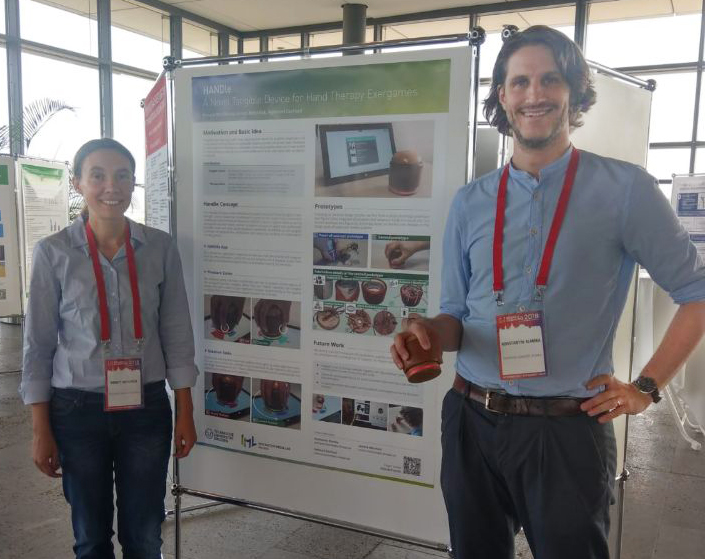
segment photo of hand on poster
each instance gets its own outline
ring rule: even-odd
[[[394,405],[389,404],[389,419],[387,427],[387,431],[414,436],[423,436],[423,409],[415,407]]]
[[[373,235],[371,245],[371,267],[378,269],[393,269],[417,271],[428,271],[430,255],[430,237],[424,236],[382,235]]]
[[[341,412],[342,400],[340,396],[327,395],[314,393],[312,396],[312,417],[314,421],[320,421],[332,423],[341,423]]]
[[[264,299],[252,299],[252,343],[258,345],[296,349],[300,348],[301,312],[301,303],[284,300]]]
[[[368,234],[329,233],[313,233],[313,263],[317,266],[346,266],[367,268],[368,243]]]
[[[252,379],[253,396],[252,401],[252,422],[280,427],[285,427],[295,429],[300,429],[301,413],[301,384],[281,380],[263,379]]]
[[[373,122],[334,124],[320,124],[316,126],[315,197],[380,197],[384,198],[417,197],[427,198],[431,196],[433,176],[434,121],[399,120],[392,122]]]
[[[210,339],[249,344],[251,337],[251,298],[225,295],[213,295],[205,294],[204,299],[204,329],[205,339]]]
[[[205,414],[213,416],[242,421],[250,421],[251,397],[251,378],[243,376],[217,373],[206,372],[204,377],[205,399]]]

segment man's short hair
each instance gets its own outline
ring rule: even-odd
[[[568,84],[570,91],[569,123],[572,130],[582,125],[581,116],[594,104],[596,99],[589,68],[578,45],[561,32],[543,25],[535,25],[515,34],[505,41],[496,60],[493,71],[490,92],[484,103],[483,112],[488,122],[503,134],[511,134],[511,128],[504,110],[499,101],[499,88],[504,84],[507,74],[507,64],[511,56],[522,47],[534,45],[543,45],[551,51],[557,66],[563,78]]]

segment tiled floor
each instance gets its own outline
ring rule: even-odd
[[[622,559],[702,559],[705,555],[705,451],[694,452],[678,435],[668,408],[663,403],[632,419],[629,434],[628,460],[631,476],[627,484]],[[59,559],[71,557],[72,540],[68,508],[61,494],[61,482],[41,475],[31,463],[31,427],[29,411],[22,406],[17,393],[20,363],[20,327],[0,324],[0,504],[0,556],[4,559]],[[430,559],[447,556],[442,553],[299,520],[231,506],[219,506],[185,514],[182,524],[182,558],[187,559],[233,558],[278,559]],[[174,557],[174,520],[168,518],[163,529],[165,558]],[[527,559],[532,557],[523,539],[518,537],[516,558]],[[184,498],[184,505],[196,503],[194,499]]]

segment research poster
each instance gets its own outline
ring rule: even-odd
[[[699,255],[705,260],[705,175],[675,175],[673,179],[671,202],[680,222],[688,232],[692,241],[696,247]]]
[[[17,224],[16,188],[14,168],[16,162],[9,157],[0,157],[0,317],[22,315],[22,309],[20,293],[21,279],[21,274],[19,252],[19,238]]]
[[[166,76],[162,75],[144,100],[145,124],[145,145],[146,149],[145,170],[145,185],[146,225],[153,227],[169,233],[171,229],[170,218],[170,198],[168,139],[167,83]]]
[[[22,228],[24,259],[23,275],[25,296],[29,296],[29,283],[32,266],[32,257],[35,244],[42,238],[59,231],[68,225],[68,203],[69,173],[66,164],[23,158],[19,158],[18,163],[21,194],[23,223]]]
[[[194,75],[190,80],[193,173],[195,324],[202,377],[198,415],[199,441],[208,445],[257,456],[376,478],[390,484],[437,487],[440,464],[440,395],[451,383],[410,384],[389,358],[389,345],[409,317],[436,315],[440,291],[441,245],[447,208],[456,189],[464,183],[469,90],[469,53],[457,48],[453,54],[365,56],[366,63],[338,59],[335,66],[309,67],[304,63],[284,70]]]

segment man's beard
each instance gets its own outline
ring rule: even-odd
[[[524,137],[507,114],[507,118],[514,140],[523,146],[524,148],[532,150],[540,150],[550,145],[561,133],[564,125],[568,117],[568,111],[566,107],[562,113],[560,118],[556,123],[548,136],[541,138],[528,138]]]

